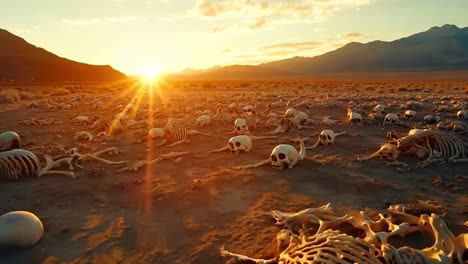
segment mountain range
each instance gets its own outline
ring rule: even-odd
[[[177,76],[178,78],[207,80],[228,79],[236,80],[247,79],[305,78],[310,78],[322,75],[333,75],[357,73],[385,73],[408,72],[449,71],[461,71],[468,70],[468,27],[460,28],[454,25],[446,25],[439,27],[433,27],[426,31],[390,42],[382,41],[376,41],[365,43],[352,42],[340,48],[315,57],[297,57],[260,64],[255,66],[235,65],[212,69],[196,74],[182,74]]]
[[[82,82],[93,82],[116,81],[126,78],[125,74],[118,71],[107,65],[93,65],[81,63],[60,57],[42,48],[37,47],[27,42],[23,39],[5,30],[0,29],[0,81],[20,81],[63,82],[67,81]]]
[[[312,79],[324,76],[352,75],[362,73],[381,73],[385,74],[419,72],[464,71],[468,70],[468,27],[460,28],[454,25],[445,25],[440,27],[433,27],[426,31],[393,41],[375,41],[367,43],[352,42],[340,48],[315,57],[296,57],[255,65],[234,65],[222,67],[218,66],[202,70],[189,69],[169,76],[178,79],[201,80],[257,80],[280,79]],[[90,82],[115,81],[127,78],[124,74],[107,65],[93,65],[81,63],[60,57],[42,48],[37,47],[27,42],[23,39],[5,30],[0,29],[0,81],[41,81],[60,82],[67,81]]]

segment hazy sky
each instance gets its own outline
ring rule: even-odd
[[[368,42],[374,40],[392,40],[445,24],[455,24],[460,27],[468,27],[468,0],[260,0],[0,0],[0,27],[20,36],[30,43],[44,48],[62,57],[93,64],[108,64],[128,74],[140,73],[143,68],[150,66],[157,68],[161,65],[165,70],[172,71],[188,68],[205,68],[217,65],[242,64],[254,64],[296,56],[314,56],[337,48],[350,41]]]

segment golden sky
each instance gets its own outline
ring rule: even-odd
[[[19,0],[11,1],[1,0],[0,27],[22,37],[29,42],[63,57],[92,64],[108,64],[127,74],[138,74],[148,68],[169,71],[177,71],[189,68],[208,68],[216,65],[255,64],[297,56],[314,56],[337,48],[351,41],[368,42],[374,40],[392,40],[445,24],[455,24],[460,27],[468,26],[468,1],[464,0],[265,0],[53,0]]]

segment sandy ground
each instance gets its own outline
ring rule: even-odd
[[[231,251],[255,257],[267,258],[276,255],[275,236],[278,230],[272,217],[264,214],[273,210],[292,212],[329,203],[338,210],[370,208],[383,211],[389,204],[408,203],[418,199],[437,201],[447,209],[446,218],[452,231],[457,234],[467,231],[463,224],[468,218],[468,164],[448,165],[414,168],[419,158],[403,155],[399,159],[410,164],[411,171],[402,173],[376,159],[365,162],[356,161],[355,155],[367,155],[377,150],[386,141],[385,134],[392,129],[407,133],[409,128],[398,126],[336,124],[328,126],[320,123],[324,115],[345,120],[348,101],[355,100],[367,112],[378,103],[387,105],[388,112],[403,113],[399,106],[410,99],[427,98],[423,109],[418,111],[418,120],[433,110],[441,100],[468,102],[467,83],[407,82],[370,83],[360,82],[219,82],[215,83],[179,83],[176,88],[163,87],[152,99],[143,91],[139,110],[134,117],[135,121],[153,120],[153,125],[144,122],[110,138],[101,137],[90,143],[72,141],[76,131],[90,130],[91,125],[75,126],[70,123],[78,115],[111,117],[132,100],[138,89],[127,89],[130,84],[88,85],[65,86],[70,95],[50,95],[56,87],[21,86],[22,90],[31,93],[30,97],[19,102],[0,104],[0,132],[12,130],[20,134],[27,145],[24,149],[35,149],[51,155],[59,154],[59,144],[66,149],[77,146],[82,154],[114,146],[122,152],[119,156],[103,156],[108,159],[132,161],[152,158],[174,151],[191,151],[179,161],[169,160],[135,171],[117,172],[122,167],[93,162],[85,163],[85,169],[76,171],[79,178],[74,180],[63,176],[53,176],[0,183],[0,214],[15,210],[26,210],[35,213],[44,223],[45,235],[37,245],[29,248],[0,251],[0,263],[225,263],[218,250],[223,245]],[[214,120],[206,127],[194,127],[198,110],[210,110],[214,113],[219,105],[225,108],[234,101],[241,106],[256,103],[262,121],[266,121],[265,104],[281,101],[297,106],[302,100],[320,98],[309,110],[303,108],[315,122],[312,129],[301,129],[300,136],[316,138],[317,133],[326,128],[349,134],[337,138],[335,145],[307,151],[307,156],[319,155],[324,165],[305,160],[290,170],[275,170],[267,166],[258,169],[236,170],[232,168],[267,159],[275,146],[281,143],[297,145],[284,138],[295,133],[280,134],[280,138],[254,141],[252,152],[235,155],[228,152],[207,153],[226,145],[230,136],[225,133],[233,130],[233,119],[242,115],[230,116],[231,122]],[[191,136],[190,143],[172,147],[156,147],[160,140],[147,140],[148,127],[163,127],[169,116],[175,118],[177,124],[211,134]],[[44,101],[71,103],[71,110],[48,110]],[[32,118],[47,119],[53,124],[43,126],[19,124]],[[105,96],[103,109],[95,110],[92,101],[97,96]],[[254,135],[261,135],[273,129],[260,124]],[[273,112],[283,115],[286,105],[273,106]],[[440,114],[442,118],[454,118],[456,110]],[[149,118],[148,109],[160,109],[161,113]],[[40,107],[30,109],[27,105],[35,98]],[[82,99],[73,103],[73,97]]]

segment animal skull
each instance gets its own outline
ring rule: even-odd
[[[235,136],[230,139],[228,143],[228,146],[231,152],[237,154],[250,151],[252,147],[252,139],[247,135],[238,135],[240,136]]]
[[[440,117],[438,116],[430,115],[426,115],[423,120],[422,123],[425,124],[430,125],[438,123],[440,121]]]
[[[465,110],[461,110],[459,111],[458,111],[456,115],[457,115],[457,117],[461,119],[468,120],[468,112]]]
[[[349,124],[356,123],[362,123],[362,115],[356,112],[351,109],[348,109],[347,117],[349,118]]]
[[[237,118],[234,123],[235,129],[235,133],[238,135],[248,135],[249,133],[249,129],[247,125],[246,120],[241,118]]]
[[[386,143],[381,146],[379,150],[372,154],[366,157],[358,157],[358,161],[363,161],[378,157],[381,159],[384,159],[392,161],[396,161],[397,158],[400,152],[397,148],[397,146],[393,144],[387,143]]]
[[[209,116],[207,115],[202,115],[198,117],[196,121],[195,125],[201,126],[205,126],[209,124],[211,120]]]
[[[399,117],[398,115],[393,113],[390,113],[386,115],[384,119],[384,124],[388,123],[393,124],[398,124],[399,122]]]
[[[383,115],[385,112],[385,107],[382,105],[379,104],[377,105],[372,109],[372,113],[377,113]]]
[[[406,110],[404,114],[404,117],[408,120],[413,120],[416,116],[416,111],[412,110]]]

